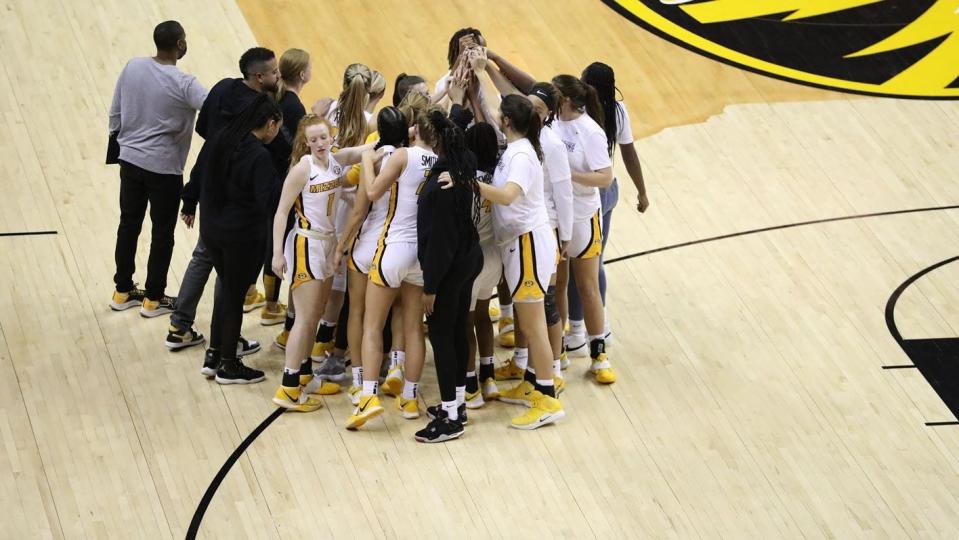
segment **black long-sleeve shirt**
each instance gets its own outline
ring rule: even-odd
[[[432,168],[418,199],[417,223],[418,243],[418,258],[423,272],[424,282],[424,294],[435,294],[444,278],[450,271],[456,269],[458,262],[467,260],[473,250],[479,250],[479,241],[473,218],[474,192],[467,186],[460,183],[449,189],[442,189],[437,179],[441,173],[448,170],[448,162],[441,157]]]
[[[272,192],[276,177],[276,172],[269,152],[255,136],[248,134],[233,151],[225,178],[213,178],[211,173],[213,149],[218,137],[214,135],[202,148],[194,170],[202,186],[200,196],[200,235],[227,242],[261,239],[269,232],[264,225],[272,218]],[[211,186],[214,181],[219,182],[217,186]],[[218,200],[214,200],[217,191],[219,195]]]
[[[196,132],[205,139],[210,139],[216,132],[227,124],[250,104],[259,95],[257,91],[246,85],[243,79],[235,78],[228,78],[220,81],[211,89],[198,114],[196,125]]]

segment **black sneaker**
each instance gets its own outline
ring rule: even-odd
[[[134,286],[130,291],[124,292],[115,291],[111,300],[110,306],[113,311],[121,311],[142,305],[145,295],[145,290],[138,287],[135,283]]]
[[[450,420],[444,416],[441,418],[435,418],[423,429],[415,433],[414,437],[418,442],[431,443],[436,443],[448,441],[460,437],[465,431],[462,423],[456,420]]]
[[[144,298],[140,312],[140,315],[146,318],[153,318],[162,315],[172,313],[175,309],[176,298],[164,295],[159,300],[153,300],[148,298]]]
[[[239,358],[222,359],[219,367],[216,372],[215,381],[220,384],[248,384],[260,382],[265,380],[264,372],[245,366]]]
[[[442,407],[440,403],[436,405],[428,406],[426,410],[428,418],[432,420],[438,418],[447,418],[448,416],[447,412]],[[458,406],[458,422],[463,425],[468,425],[468,419],[465,403]]]
[[[261,350],[261,345],[255,340],[248,340],[240,336],[238,340],[237,349],[237,356],[242,357],[253,354]]]
[[[204,336],[192,328],[183,331],[172,324],[169,328],[165,343],[168,348],[175,351],[203,343],[205,340]]]
[[[210,349],[205,352],[204,363],[200,373],[207,377],[211,378],[216,376],[220,361],[219,351]]]

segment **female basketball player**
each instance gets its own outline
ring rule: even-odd
[[[210,344],[202,372],[206,375],[214,375],[219,384],[248,384],[264,380],[264,372],[246,367],[237,356],[237,345],[243,313],[243,303],[247,288],[255,279],[262,265],[262,252],[266,244],[265,231],[262,224],[268,219],[276,173],[271,157],[265,146],[277,136],[282,124],[282,114],[272,99],[261,93],[248,107],[204,144],[195,167],[202,184],[200,203],[201,208],[200,235],[221,281],[222,289],[214,304]]]
[[[382,337],[380,331],[398,293],[401,299],[406,355],[403,392],[396,398],[395,405],[404,418],[412,419],[420,416],[416,392],[421,375],[425,351],[422,326],[423,312],[421,299],[423,278],[417,255],[417,194],[438,156],[432,151],[436,137],[428,114],[421,114],[417,119],[410,148],[397,149],[373,179],[374,153],[370,151],[363,155],[362,172],[368,195],[374,202],[385,196],[389,197],[388,211],[369,271],[362,339],[363,389],[357,406],[347,422],[347,429],[355,429],[383,411],[377,395],[378,376],[381,362]]]
[[[363,109],[372,116],[379,102],[385,96],[386,82],[385,78],[379,71],[373,71],[371,80],[367,106]],[[375,130],[375,116],[373,116],[374,124],[370,127],[370,131]]]
[[[497,166],[491,185],[477,183],[482,197],[493,204],[493,222],[496,239],[501,248],[505,280],[511,293],[518,324],[529,343],[530,357],[535,373],[535,383],[523,381],[509,393],[523,396],[530,408],[528,412],[512,419],[511,426],[520,429],[533,429],[556,421],[565,415],[560,401],[556,399],[553,375],[553,357],[548,336],[544,304],[549,281],[556,268],[557,250],[555,234],[550,230],[543,189],[543,170],[540,160],[542,153],[539,140],[541,126],[539,118],[528,99],[518,95],[507,95],[500,104],[500,127],[507,137],[508,145]]]
[[[346,167],[359,161],[362,151],[372,148],[372,145],[339,149],[335,157],[330,153],[334,143],[329,121],[312,115],[302,119],[295,143],[294,156],[302,156],[287,176],[275,218],[273,230],[274,241],[273,268],[277,274],[286,276],[290,284],[293,300],[298,312],[285,350],[286,360],[281,384],[273,398],[274,403],[290,410],[306,412],[315,410],[323,404],[300,385],[309,384],[313,378],[309,357],[310,347],[317,323],[329,297],[334,270],[332,262],[335,245],[335,204],[342,182],[340,177]],[[296,226],[283,243],[287,215],[292,207],[296,213]],[[311,385],[322,391],[322,386]]]
[[[469,323],[470,299],[474,281],[483,264],[476,228],[479,207],[476,203],[476,157],[466,147],[462,130],[451,122],[442,112],[434,110],[429,117],[436,139],[435,150],[438,157],[419,195],[417,223],[418,237],[418,258],[423,271],[423,308],[426,312],[442,404],[426,408],[432,422],[415,434],[416,441],[436,443],[459,437],[466,422],[465,408],[468,350],[467,335],[472,332]],[[441,172],[452,179],[451,189],[442,189],[437,180]]]
[[[623,101],[616,101],[615,75],[611,67],[601,62],[594,62],[583,71],[582,80],[596,89],[600,104],[603,110],[604,128],[607,137],[608,149],[611,156],[615,153],[615,144],[619,145],[625,166],[638,192],[637,207],[638,212],[645,212],[649,204],[640,162],[634,146],[629,116]],[[600,189],[602,211],[602,243],[604,251],[609,237],[612,214],[618,199],[618,184],[615,176],[610,188]],[[570,318],[574,327],[582,328],[583,310],[576,288],[575,281],[569,287]],[[600,292],[605,308],[607,283],[601,254],[600,260],[599,279]],[[606,324],[604,331],[607,346],[610,346],[612,336],[608,317],[604,317]],[[570,335],[570,342],[574,346],[580,343],[585,344],[585,335]]]
[[[401,73],[397,77],[394,88],[393,101],[393,106],[398,106],[406,97],[408,93],[412,92],[422,94],[429,99],[429,92],[428,87],[424,79],[417,75],[409,75],[405,73]]]
[[[553,124],[556,133],[566,145],[573,184],[574,204],[574,219],[572,237],[569,252],[572,258],[570,264],[573,277],[576,281],[584,310],[586,331],[589,335],[589,353],[592,360],[590,369],[599,383],[607,384],[615,382],[615,376],[605,351],[603,307],[599,289],[599,258],[602,248],[602,233],[600,227],[600,201],[598,187],[608,187],[612,181],[612,166],[608,151],[606,135],[602,127],[603,120],[595,89],[571,75],[558,75],[551,80],[557,91],[557,118]]]

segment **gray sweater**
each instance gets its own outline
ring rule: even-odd
[[[208,92],[194,77],[179,70],[176,66],[161,64],[148,57],[130,59],[118,78],[109,115],[109,132],[119,131],[118,140],[120,147],[119,159],[151,172],[159,174],[182,174],[190,148],[196,111],[200,109]]]

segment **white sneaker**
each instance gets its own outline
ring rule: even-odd
[[[564,342],[567,353],[568,356],[581,357],[589,356],[589,346],[585,334],[575,334],[571,333],[564,336]]]

